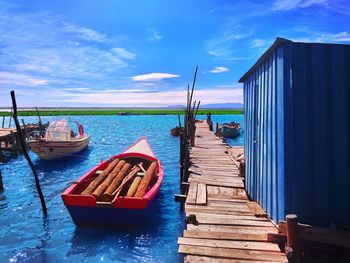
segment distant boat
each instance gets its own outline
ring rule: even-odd
[[[240,124],[233,121],[234,122],[228,123],[224,123],[218,126],[218,131],[217,131],[220,136],[226,138],[235,138],[239,136],[240,132]]]
[[[28,139],[27,144],[33,152],[37,154],[41,159],[48,160],[54,159],[62,157],[76,153],[82,150],[87,147],[89,143],[90,137],[84,133],[83,125],[78,124],[78,133],[77,135],[73,132],[65,119],[61,119],[63,120],[53,122],[46,128],[45,133],[43,137],[38,136],[38,138],[29,140]]]
[[[122,116],[129,116],[132,114],[129,112],[118,112],[117,115]]]
[[[161,164],[153,152],[146,138],[142,137],[139,141],[121,153],[97,165],[66,189],[62,195],[62,199],[70,214],[75,224],[79,226],[102,226],[125,225],[136,225],[143,214],[148,212],[151,203],[158,193],[163,180],[164,172]]]

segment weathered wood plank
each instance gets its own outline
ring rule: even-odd
[[[203,210],[216,211],[214,210],[221,211],[231,211],[236,212],[247,213],[252,214],[248,207],[245,207],[241,205],[227,207],[223,207],[217,206],[216,207],[212,206],[213,207],[205,206],[199,206],[187,204],[185,205],[185,209],[200,208]]]
[[[239,260],[223,258],[215,257],[198,256],[190,255],[189,255],[184,257],[184,262],[187,263],[266,263],[266,261],[254,260],[247,260],[237,259]],[[270,261],[270,263],[275,263],[277,262]]]
[[[247,204],[252,213],[257,216],[262,217],[267,217],[267,214],[265,212],[257,202],[249,201],[248,200]]]
[[[196,203],[197,189],[197,184],[195,183],[191,183],[189,187],[188,195],[187,197],[186,204],[194,204]]]
[[[189,178],[193,179],[194,180],[209,180],[215,182],[226,182],[230,183],[231,182],[235,182],[239,183],[243,182],[244,179],[241,177],[224,176],[216,175],[197,175],[191,174]]]
[[[219,182],[208,180],[198,179],[194,179],[190,177],[189,180],[189,182],[193,182],[202,183],[209,185],[223,186],[227,187],[231,187],[244,188],[244,186],[243,182]]]
[[[202,246],[209,247],[232,248],[241,249],[258,250],[276,252],[280,252],[280,250],[277,244],[268,243],[268,242],[245,241],[228,240],[214,239],[189,238],[178,237],[178,244],[181,245],[185,245]]]
[[[261,234],[272,233],[278,233],[278,230],[273,226],[269,227],[261,226],[243,226],[223,225],[194,225],[188,224],[187,226],[187,230],[207,231],[208,232],[225,232],[240,233],[257,233]]]
[[[218,214],[214,212],[213,213],[203,212],[198,212],[194,213],[192,212],[186,211],[186,216],[193,214],[200,216],[210,217],[221,218],[225,218],[239,220],[255,220],[259,221],[270,222],[265,218],[261,217],[257,217],[253,215],[244,215],[240,214],[232,215]]]
[[[207,203],[207,192],[206,185],[201,183],[199,183],[197,187],[197,193],[196,204],[199,205],[206,205]]]
[[[220,248],[202,247],[187,245],[179,245],[179,253],[208,256],[221,257],[236,259],[241,259],[262,260],[268,262],[274,261],[279,262],[287,262],[286,258],[284,254],[275,252],[257,251],[240,249]]]
[[[247,220],[232,219],[228,218],[214,217],[206,217],[199,214],[198,215],[197,213],[196,218],[199,224],[203,224],[222,225],[233,225],[252,226],[268,226],[268,227],[272,225],[272,223],[268,221]]]

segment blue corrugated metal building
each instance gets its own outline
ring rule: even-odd
[[[298,214],[299,222],[324,226],[350,226],[350,45],[309,43],[299,43],[277,37],[275,42],[240,80],[244,85],[245,125],[246,189],[252,199],[258,201],[272,219],[276,222],[284,219],[286,214],[293,213]]]

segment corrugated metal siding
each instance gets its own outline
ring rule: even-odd
[[[245,125],[246,129],[245,138],[246,170],[246,189],[252,199],[257,200],[272,218],[276,221],[284,216],[284,203],[278,201],[284,199],[284,178],[276,175],[284,172],[283,143],[284,138],[283,121],[283,98],[284,94],[283,90],[284,82],[284,54],[286,47],[281,47],[272,53],[271,57],[260,66],[248,79],[244,84],[245,107],[246,121]]]
[[[284,219],[286,213],[297,213],[302,222],[319,225],[340,224],[350,224],[350,77],[350,46],[338,45],[311,44],[287,42],[278,46],[268,54],[267,58],[258,65],[244,81],[244,93],[246,121],[245,145],[246,159],[246,188],[251,198],[258,201],[274,221]]]
[[[350,71],[349,59],[350,53],[350,46],[340,45],[308,44],[297,43],[293,45],[292,60],[293,82],[287,106],[293,113],[285,116],[291,125],[285,128],[293,131],[285,139],[290,148],[285,155],[286,160],[294,162],[288,170],[286,166],[286,174],[288,191],[285,196],[286,213],[292,212],[298,214],[302,222],[326,226],[332,224],[341,225],[350,224],[350,142],[349,137],[350,111],[349,107],[350,93],[349,77]]]

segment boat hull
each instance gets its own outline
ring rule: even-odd
[[[96,226],[103,227],[125,225],[137,225],[141,217],[146,214],[152,215],[151,209],[157,196],[164,177],[164,171],[161,162],[155,156],[152,150],[145,139],[141,139],[140,141],[120,154],[116,155],[105,161],[97,165],[80,178],[62,193],[62,199],[70,214],[74,222],[78,226]],[[93,194],[82,194],[82,192],[87,186],[92,179],[96,178],[96,172],[105,169],[114,159],[127,160],[132,160],[136,163],[141,161],[146,163],[157,162],[157,175],[156,180],[143,197],[137,197],[117,196],[110,202],[99,201]]]
[[[95,207],[73,206],[67,206],[68,211],[74,222],[78,226],[84,227],[85,226],[103,226],[105,227],[121,225],[137,225],[144,214],[147,213],[148,208],[144,209],[132,209],[109,207]]]
[[[90,136],[84,136],[83,138],[72,141],[28,141],[27,143],[31,150],[38,155],[41,159],[46,160],[61,158],[65,156],[77,153],[81,151],[86,148],[89,144]]]
[[[240,130],[238,129],[223,125],[224,126],[221,126],[220,130],[220,134],[222,137],[229,138],[235,138],[239,136],[240,132]]]

